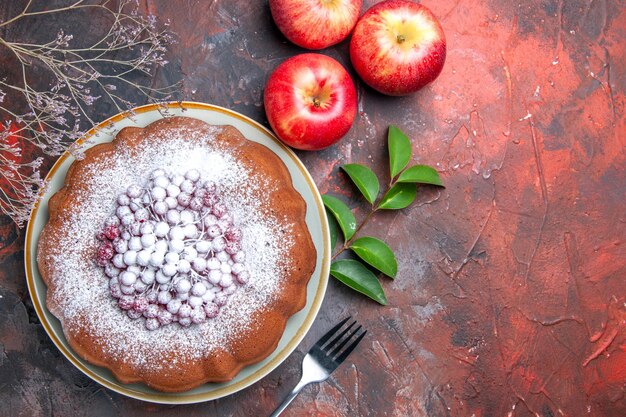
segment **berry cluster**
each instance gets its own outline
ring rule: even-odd
[[[118,305],[132,319],[145,318],[145,327],[150,330],[176,322],[183,326],[204,322],[217,315],[229,296],[248,280],[249,274],[244,265],[245,255],[241,248],[242,231],[233,224],[233,219],[220,199],[219,191],[214,183],[201,181],[198,170],[190,170],[184,175],[167,175],[164,170],[158,169],[151,173],[149,183],[144,187],[133,184],[117,197],[115,215],[108,218],[103,229],[97,236],[101,242],[95,259],[109,278],[110,293],[118,301]]]

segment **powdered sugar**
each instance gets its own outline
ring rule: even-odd
[[[215,141],[216,129],[203,136],[194,131],[177,131],[161,132],[158,136],[143,138],[139,146],[128,147],[119,143],[114,157],[96,157],[80,180],[84,191],[70,194],[73,198],[69,216],[64,222],[63,234],[57,237],[58,245],[49,255],[53,271],[54,292],[49,293],[51,311],[64,322],[64,331],[71,334],[81,327],[86,327],[104,352],[131,365],[175,369],[177,364],[165,359],[166,351],[180,352],[179,361],[204,357],[216,349],[228,349],[237,335],[248,330],[255,312],[270,304],[280,289],[285,269],[289,269],[287,253],[293,243],[288,232],[293,226],[286,220],[272,215],[264,198],[267,190],[277,186],[245,169],[237,158],[237,151],[223,149]],[[242,244],[249,281],[230,296],[218,316],[206,322],[186,328],[173,324],[151,331],[146,330],[143,320],[131,320],[109,294],[108,280],[103,271],[94,261],[98,243],[95,237],[115,208],[116,197],[129,185],[144,183],[147,176],[156,168],[166,168],[169,174],[183,174],[191,169],[198,170],[202,180],[218,183],[223,191],[222,201],[243,232]]]

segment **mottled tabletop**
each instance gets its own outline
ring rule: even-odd
[[[59,353],[38,321],[27,289],[23,265],[24,230],[16,227],[8,217],[0,217],[0,416],[124,416],[155,415],[230,416],[267,416],[299,380],[301,360],[310,346],[340,317],[352,315],[369,330],[356,352],[325,383],[308,386],[285,412],[290,416],[626,416],[626,226],[626,115],[626,6],[623,0],[498,0],[482,1],[444,0],[423,2],[442,20],[449,52],[442,74],[436,81],[412,96],[393,98],[380,95],[361,83],[350,65],[347,40],[321,52],[341,61],[356,81],[359,112],[351,130],[341,142],[320,152],[297,152],[322,192],[341,197],[361,219],[369,209],[339,168],[344,163],[368,163],[383,179],[387,173],[386,128],[395,124],[411,137],[414,162],[436,166],[447,188],[420,188],[417,202],[408,209],[377,214],[363,232],[387,240],[398,256],[398,278],[381,280],[390,303],[383,307],[331,279],[319,315],[302,343],[288,359],[264,379],[230,397],[188,406],[161,406],[123,397],[90,380]],[[286,58],[305,51],[286,41],[273,23],[267,1],[140,1],[140,11],[169,22],[179,41],[168,50],[169,64],[155,75],[154,85],[183,81],[181,98],[215,104],[238,111],[267,126],[262,97],[264,85],[271,71]],[[44,37],[34,19],[5,28],[5,36],[29,34]],[[0,22],[12,17],[21,2],[0,1]],[[84,31],[95,22],[71,22],[59,17],[58,26]],[[100,121],[115,113],[103,108]],[[362,13],[376,1],[365,0]],[[47,158],[43,168],[48,169],[54,159]],[[0,73],[12,70],[3,64]]]

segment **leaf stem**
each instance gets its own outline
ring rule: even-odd
[[[379,208],[378,206],[380,201],[377,201],[372,207],[368,214],[367,214],[363,220],[358,226],[355,231],[354,235],[348,241],[344,242],[343,246],[332,256],[331,261],[335,260],[339,255],[349,248],[351,244],[358,236],[359,232],[368,222],[372,216]]]
[[[339,255],[349,248],[351,244],[358,236],[359,232],[368,222],[374,213],[379,210],[379,206],[382,199],[391,188],[396,184],[399,173],[395,178],[391,178],[389,183],[388,188],[382,195],[372,206],[369,212],[358,226],[355,231],[355,232],[351,238],[343,244],[341,248],[331,257],[331,262],[335,260]]]

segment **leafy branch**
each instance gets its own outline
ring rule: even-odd
[[[173,35],[166,26],[158,27],[154,16],[142,16],[137,13],[137,5],[131,0],[91,2],[84,0],[73,0],[65,6],[36,10],[31,0],[25,0],[21,12],[0,24],[0,46],[14,62],[8,67],[17,69],[0,78],[0,194],[0,212],[10,216],[21,227],[37,197],[37,190],[44,185],[39,175],[37,161],[22,161],[22,148],[33,145],[47,155],[57,156],[66,150],[102,117],[94,108],[94,103],[103,97],[118,112],[127,111],[135,106],[127,94],[134,92],[151,101],[167,101],[178,88],[177,84],[161,88],[150,86],[150,79],[156,69],[168,63],[164,57],[167,45],[173,43]],[[72,20],[80,18],[76,13],[84,13],[87,18],[107,22],[104,31],[80,35],[77,39],[62,30],[53,32],[50,40],[38,43],[26,42],[20,39],[10,39],[9,34],[22,32],[5,30],[25,19],[34,18],[55,21],[51,15],[72,14]]]
[[[365,199],[370,203],[371,208],[359,225],[349,207],[340,200],[329,195],[322,196],[326,208],[330,229],[332,250],[336,253],[332,256],[331,275],[349,287],[365,295],[384,306],[388,303],[385,293],[376,275],[367,265],[376,271],[394,279],[397,273],[397,260],[391,248],[382,240],[370,236],[358,237],[359,233],[378,210],[394,210],[406,208],[414,201],[417,195],[417,184],[427,184],[444,187],[435,168],[424,165],[413,165],[407,168],[412,153],[410,141],[402,131],[394,126],[389,126],[388,141],[390,172],[390,179],[387,190],[379,200],[380,183],[376,175],[369,167],[359,164],[347,164],[342,167]],[[351,250],[360,260],[336,258],[347,250]],[[343,237],[344,244],[335,251],[340,232]]]

